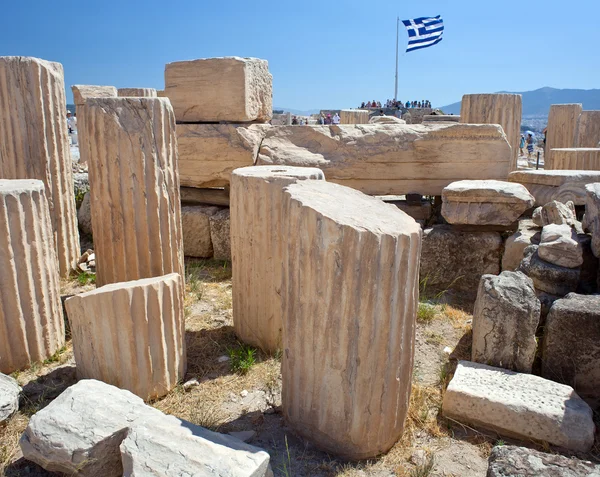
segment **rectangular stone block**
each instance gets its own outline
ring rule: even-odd
[[[211,239],[209,217],[220,211],[219,207],[199,205],[188,206],[184,205],[181,209],[184,255],[188,257],[209,258],[213,256],[213,247]]]
[[[347,110],[341,110],[339,114],[340,116],[340,124],[369,124],[369,111],[365,110],[355,110],[349,109]]]
[[[221,121],[238,122],[268,122],[272,116],[272,75],[268,72],[268,61],[255,58],[226,57],[174,62],[165,66],[165,94],[171,100],[177,122],[217,122]]]
[[[183,305],[181,294],[181,277],[177,274],[171,274],[161,277],[106,285],[95,290],[68,298],[65,303],[71,329],[78,379],[96,379],[130,391],[146,400],[158,398],[168,393],[184,376],[186,364],[185,355]]]
[[[283,283],[282,292],[284,312],[283,326],[282,403],[284,417],[294,430],[326,451],[351,459],[362,459],[378,455],[390,449],[402,434],[409,402],[413,363],[415,323],[418,300],[418,276],[421,241],[421,230],[414,220],[393,206],[349,188],[319,180],[302,180],[286,187],[283,202]]]
[[[76,265],[80,254],[80,249],[74,193],[74,186],[66,117],[66,104],[63,66],[59,63],[28,57],[8,57],[0,57],[0,144],[0,179],[38,179],[44,183],[51,217],[56,251],[61,277],[67,277]]]
[[[452,182],[463,179],[490,179],[505,180],[508,174],[511,160],[511,148],[502,129],[499,125],[479,125],[438,123],[428,125],[384,124],[288,127],[273,127],[267,132],[259,151],[257,165],[267,165],[274,164],[321,168],[328,181],[348,186],[370,195],[401,195],[409,193],[419,193],[423,195],[441,195],[442,189]]]
[[[558,148],[551,151],[553,159],[549,169],[560,170],[583,170],[600,171],[600,148],[566,148],[560,149]]]
[[[569,148],[576,147],[576,132],[579,118],[583,109],[581,104],[557,104],[551,105],[548,118],[546,140],[545,169],[553,169],[553,156],[552,149],[561,148]]]
[[[118,88],[118,97],[158,97],[156,89],[152,88]]]
[[[234,169],[254,165],[260,145],[270,127],[269,125],[250,125],[246,126],[230,124],[177,124],[176,129],[178,145],[180,181],[182,186],[201,188],[225,186],[229,185],[231,173]]]
[[[460,360],[456,371],[445,393],[443,403],[443,412],[446,417],[468,424],[477,426],[497,432],[501,435],[527,441],[532,439],[545,442],[571,450],[586,452],[590,450],[594,442],[595,427],[591,408],[574,392],[573,388],[529,374],[524,374]]]
[[[579,148],[597,148],[600,143],[600,111],[582,111],[579,117],[575,134],[575,140],[574,147]]]

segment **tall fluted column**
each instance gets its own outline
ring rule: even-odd
[[[461,109],[460,122],[474,124],[500,124],[504,130],[512,149],[512,159],[510,171],[517,170],[517,163],[520,135],[520,130],[522,114],[522,98],[520,94],[469,94],[463,96],[462,100]]]
[[[421,229],[413,219],[395,207],[350,188],[323,181],[304,180],[284,188],[283,211],[283,285],[284,313],[282,376],[283,382],[283,413],[289,424],[300,434],[326,451],[352,459],[362,459],[378,455],[390,449],[402,434],[410,396],[414,351],[415,320],[418,301],[418,282],[421,240]]]
[[[561,148],[573,148],[576,144],[576,135],[579,118],[582,112],[582,104],[559,104],[551,105],[548,118],[545,152],[545,169],[553,169],[553,156],[552,149]]]
[[[558,170],[591,170],[596,171],[600,170],[600,148],[556,148],[551,150],[552,156],[552,163],[545,169]]]
[[[44,183],[51,216],[56,249],[61,276],[66,277],[75,266],[80,255],[80,249],[75,202],[71,160],[66,119],[66,105],[63,68],[61,64],[30,57],[0,57],[0,179],[39,179]]]
[[[0,180],[0,372],[7,374],[26,367],[31,363],[41,361],[51,356],[65,344],[65,331],[60,299],[58,265],[55,251],[51,220],[43,182],[38,180]]]
[[[78,379],[97,379],[130,391],[146,400],[163,396],[176,386],[185,373],[185,352],[183,306],[181,292],[181,277],[177,274],[170,274],[165,276],[107,285],[92,291],[71,297],[65,303],[71,328]]]
[[[287,166],[253,166],[233,170],[231,182],[231,235],[233,282],[233,318],[235,332],[242,341],[261,348],[268,353],[281,349],[282,311],[282,291],[281,287],[282,271],[282,203],[284,187],[299,180],[310,179],[325,180],[321,169]]]
[[[159,276],[171,273],[184,274],[179,184],[174,114],[167,98],[125,98],[91,98],[86,101],[85,135],[89,140],[89,170],[90,192],[97,270],[97,285],[101,286],[106,284]]]

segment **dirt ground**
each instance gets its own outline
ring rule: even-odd
[[[481,433],[445,419],[440,415],[443,393],[458,359],[468,359],[470,351],[471,315],[459,308],[443,304],[422,302],[418,312],[413,388],[409,413],[403,437],[386,455],[364,462],[344,462],[322,452],[296,436],[283,420],[281,412],[281,381],[279,356],[268,356],[254,350],[254,363],[250,363],[245,374],[239,369],[239,351],[248,352],[248,348],[237,341],[232,326],[231,268],[228,262],[202,261],[186,261],[186,331],[188,370],[184,382],[167,396],[150,404],[167,413],[220,432],[253,431],[249,443],[264,448],[271,456],[272,468],[276,476],[316,477],[343,476],[347,477],[430,476],[482,477],[486,474],[488,454],[499,437]],[[48,404],[67,387],[76,381],[71,342],[51,359],[14,376],[24,388],[21,409],[0,431],[0,471],[7,476],[49,476],[54,475],[23,459],[17,442],[31,415]],[[93,284],[82,285],[77,280],[63,284],[63,296],[94,288]]]

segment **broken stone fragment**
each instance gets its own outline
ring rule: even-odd
[[[575,268],[583,265],[583,250],[577,234],[573,228],[566,224],[559,225],[557,224],[550,224],[543,227],[538,253],[540,258],[552,264],[569,268]]]

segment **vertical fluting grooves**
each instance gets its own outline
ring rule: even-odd
[[[183,313],[181,290],[182,282],[180,275],[174,273],[165,276],[107,285],[96,290],[69,298],[65,304],[71,328],[78,378],[97,379],[130,391],[146,400],[153,399],[167,394],[184,375],[186,366],[184,340]]]
[[[600,170],[600,148],[565,148],[563,149],[557,148],[552,150],[552,163],[549,168],[555,170]]]
[[[577,148],[597,148],[600,142],[600,111],[596,110],[591,111],[582,111],[578,119],[575,134],[575,142],[573,146]]]
[[[89,176],[91,192],[92,223],[97,264],[97,282],[99,286],[106,284],[177,273],[183,276],[183,261],[180,200],[174,116],[168,98],[88,98],[84,108],[84,135],[89,145]]]
[[[43,182],[36,180],[0,180],[0,372],[7,374],[26,367],[31,363],[41,361],[51,356],[65,344],[65,332],[60,300],[58,266],[50,217]]]
[[[310,179],[325,180],[322,171],[318,169],[284,166],[254,166],[233,170],[231,186],[231,235],[233,282],[233,318],[235,331],[240,340],[271,353],[281,349],[282,309],[281,291],[282,269],[282,200],[284,187],[299,180]]]
[[[70,152],[67,131],[63,68],[61,64],[27,57],[0,57],[0,179],[38,179],[44,183],[51,217],[57,257],[61,276],[67,276],[76,264],[79,254],[79,243]]]
[[[548,118],[545,154],[545,169],[554,169],[553,160],[554,155],[552,150],[559,148],[571,148],[575,146],[577,125],[582,111],[582,104],[558,104],[551,105]]]
[[[288,423],[300,434],[326,451],[352,459],[368,458],[387,451],[401,436],[409,403],[413,363],[416,308],[418,304],[418,275],[422,232],[414,220],[397,209],[349,188],[322,181],[308,180],[295,183],[284,188],[281,226],[283,275],[282,282],[283,312],[283,413]]]
[[[504,130],[512,149],[512,158],[510,171],[517,170],[517,160],[519,152],[520,130],[522,114],[522,99],[520,94],[471,94],[463,96],[461,106],[461,123],[473,124],[500,124]]]

